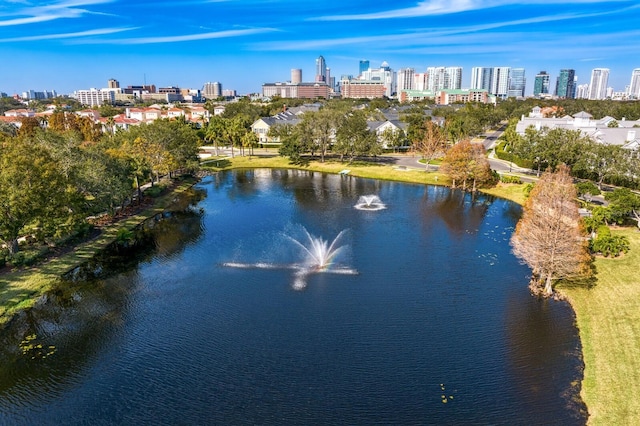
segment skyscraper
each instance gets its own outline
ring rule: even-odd
[[[491,83],[493,78],[493,68],[481,67],[472,67],[472,75],[470,89],[482,89],[490,91],[491,87]]]
[[[403,90],[414,90],[414,78],[415,70],[412,68],[401,68],[397,73],[397,85],[396,85],[398,93]]]
[[[509,97],[524,97],[525,93],[526,81],[524,68],[511,68],[509,72],[509,87],[507,95]]]
[[[294,84],[300,84],[302,81],[302,70],[300,69],[291,69],[291,83]]]
[[[575,83],[575,70],[571,69],[561,69],[557,80],[556,87],[555,95],[561,98],[571,99],[576,98],[576,91],[577,87]]]
[[[589,87],[588,99],[597,100],[606,99],[607,95],[607,91],[608,79],[610,70],[606,68],[597,68],[592,70],[591,78],[590,82]]]
[[[370,64],[369,60],[360,60],[359,65],[359,75],[361,75],[370,68]]]
[[[542,94],[549,94],[550,81],[550,77],[546,71],[540,71],[540,73],[536,75],[534,83],[533,95],[538,96]]]
[[[316,60],[316,74],[315,81],[318,82],[327,82],[326,75],[326,64],[325,60],[323,56],[319,56]]]
[[[214,99],[222,96],[222,84],[218,82],[208,82],[204,84],[202,92],[205,98],[210,99]]]
[[[633,99],[640,99],[640,68],[637,68],[632,71],[631,82],[629,88],[629,97]]]
[[[502,99],[506,98],[508,94],[509,84],[509,77],[510,67],[494,67],[492,76],[491,85],[489,93],[494,95]]]

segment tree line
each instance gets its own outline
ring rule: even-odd
[[[36,127],[21,127],[19,133],[0,132],[0,240],[10,255],[19,252],[18,238],[26,236],[48,244],[53,244],[60,239],[88,228],[87,217],[105,212],[113,215],[120,208],[141,198],[140,189],[145,182],[159,183],[160,177],[178,171],[197,170],[200,139],[196,130],[190,124],[178,121],[160,120],[111,134],[98,134],[93,126],[84,126],[82,118],[59,118],[54,119],[47,130]]]

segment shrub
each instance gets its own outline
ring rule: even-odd
[[[520,184],[522,183],[521,178],[517,176],[505,175],[500,175],[500,181],[504,183],[515,184]]]
[[[589,181],[585,182],[580,182],[576,184],[575,185],[577,192],[579,197],[584,195],[587,194],[596,195],[600,195],[601,193],[600,189],[593,182]]]
[[[623,253],[627,253],[631,247],[628,239],[626,236],[618,235],[612,235],[610,229],[605,225],[601,225],[598,229],[596,238],[591,240],[589,245],[590,250],[594,253],[599,253],[606,257],[616,257]]]

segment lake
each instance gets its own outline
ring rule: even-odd
[[[529,270],[512,255],[509,240],[522,210],[515,203],[479,194],[475,196],[443,187],[415,185],[301,171],[260,169],[222,173],[206,178],[195,187],[200,195],[174,212],[147,222],[134,247],[116,249],[95,260],[3,332],[0,373],[0,423],[21,425],[202,424],[498,424],[584,425],[587,411],[578,396],[582,370],[581,347],[572,310],[565,302],[537,300],[528,291]],[[321,267],[309,260],[317,250],[327,249],[338,235],[331,258]],[[380,209],[356,208],[362,196],[378,196]]]

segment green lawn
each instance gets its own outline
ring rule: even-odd
[[[582,343],[585,368],[581,394],[590,414],[589,425],[640,425],[640,232],[636,229],[613,231],[628,236],[631,244],[630,252],[618,258],[600,258],[596,260],[597,283],[592,289],[558,286],[559,290],[568,297],[576,313],[578,326]]]

